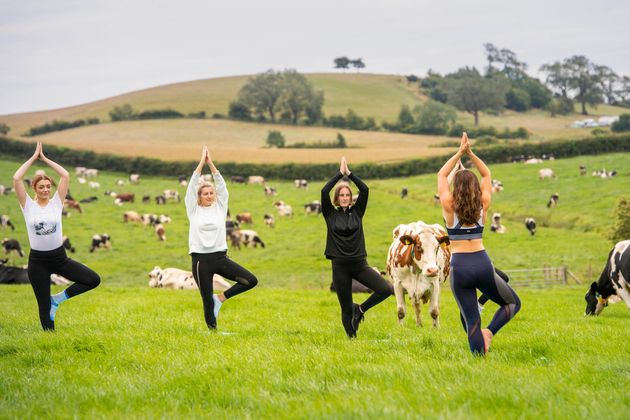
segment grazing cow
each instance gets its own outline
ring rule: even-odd
[[[250,245],[255,248],[260,244],[262,248],[266,248],[264,243],[256,232],[252,230],[246,230],[238,229],[231,232],[231,236],[238,236],[239,243],[246,247]]]
[[[165,241],[166,239],[165,230],[163,225],[159,223],[157,225],[156,223],[154,230],[157,236],[160,241]]]
[[[291,216],[293,215],[292,208],[291,206],[286,204],[282,201],[276,201],[274,204],[278,211],[279,216]]]
[[[149,287],[181,290],[186,289],[198,289],[197,285],[191,272],[182,270],[175,268],[168,268],[162,269],[158,266],[155,266],[153,270],[149,274]],[[222,292],[230,288],[230,284],[226,281],[219,274],[214,274],[213,281],[213,289]]]
[[[63,236],[62,240],[63,240],[62,244],[63,248],[67,250],[72,253],[75,253],[76,250],[75,249],[72,245],[68,237],[67,236]]]
[[[264,177],[260,176],[249,176],[248,179],[248,184],[255,184],[264,185],[265,181]]]
[[[98,176],[98,170],[96,169],[86,169],[83,174],[86,178],[90,177],[94,177]]]
[[[580,175],[582,176],[586,175],[586,166],[584,165],[580,165],[579,170],[580,168]]]
[[[82,210],[78,201],[69,199],[65,199],[64,201],[63,208],[66,209],[75,209],[80,213],[82,213]]]
[[[151,199],[150,195],[143,195],[142,199],[142,203],[149,203]]]
[[[557,193],[555,193],[551,195],[547,204],[547,208],[556,207],[559,199],[559,194]]]
[[[529,158],[523,163],[528,164],[538,164],[543,162],[543,160],[542,159],[534,158]]]
[[[166,199],[163,195],[159,195],[155,197],[156,204],[159,205],[164,205],[166,203]]]
[[[11,227],[11,230],[15,230],[15,228],[10,219],[8,215],[2,214],[0,217],[0,226],[3,228]]]
[[[587,303],[585,315],[599,315],[606,306],[612,297],[617,296],[630,308],[630,240],[626,240],[616,243],[608,256],[605,267],[600,276],[598,282],[593,282],[590,287],[585,297]]]
[[[133,222],[141,222],[143,221],[141,216],[135,211],[126,211],[123,215],[123,221],[124,223]]]
[[[125,185],[125,181],[121,179],[117,179],[115,182],[115,185],[119,186],[123,186]]]
[[[498,180],[494,179],[493,181],[492,179],[491,190],[494,194],[495,193],[503,191],[504,189],[502,182]]]
[[[226,223],[226,237],[229,238],[232,231],[233,231],[239,227],[239,223],[236,221],[227,219],[225,223]]]
[[[236,215],[236,219],[239,224],[253,224],[253,218],[250,212],[243,212]]]
[[[400,192],[401,199],[403,199],[407,197],[409,192],[408,189],[409,188],[404,187],[406,188],[402,188],[401,193]]]
[[[264,192],[265,196],[275,196],[277,195],[277,191],[275,187],[271,187],[265,186],[264,188]]]
[[[497,233],[502,234],[506,232],[506,228],[501,224],[501,214],[499,213],[493,213],[492,218],[492,222],[490,228],[492,232],[496,232]]]
[[[178,182],[181,186],[185,187],[188,185],[187,176],[185,175],[179,175],[178,178]]]
[[[12,187],[8,187],[3,185],[0,185],[0,195],[7,195],[13,191]]]
[[[180,196],[178,191],[168,189],[163,191],[163,195],[166,200],[173,200],[178,202],[178,204],[181,200]]]
[[[534,236],[536,232],[536,222],[534,218],[530,217],[529,217],[525,219],[525,225],[528,231],[530,232],[531,236]]]
[[[87,197],[78,201],[81,203],[90,203],[98,200],[99,199],[95,196],[90,196],[92,197]]]
[[[232,176],[231,175],[230,180],[233,183],[237,183],[242,184],[246,183],[246,181],[245,177],[241,176]]]
[[[5,254],[9,254],[10,252],[14,252],[18,254],[20,257],[24,257],[24,253],[18,241],[19,240],[6,238],[1,242],[4,248],[5,252]]]
[[[322,208],[321,204],[319,200],[315,200],[310,203],[304,205],[304,208],[305,214],[319,214],[322,212]]]
[[[100,183],[92,181],[91,180],[88,184],[89,188],[96,189],[100,188]]]
[[[264,218],[264,223],[268,226],[272,228],[275,226],[275,218],[272,216],[274,215],[266,214],[265,214],[263,218]]]
[[[307,188],[308,186],[308,181],[305,179],[295,179],[294,182],[295,187],[298,188]]]
[[[6,265],[9,259],[0,259],[0,284],[29,284],[30,282],[28,275],[27,269],[20,267],[10,266]]]
[[[135,173],[137,174],[130,174],[129,177],[129,182],[133,184],[139,184],[140,174]]]
[[[413,223],[398,225],[393,231],[393,241],[389,249],[387,263],[387,272],[392,280],[397,303],[397,311],[399,322],[402,326],[406,311],[404,296],[404,291],[408,293],[415,310],[417,326],[422,326],[420,314],[421,301],[425,303],[429,301],[430,311],[434,327],[439,327],[439,299],[440,285],[448,276],[450,272],[450,243],[446,231],[438,224],[428,225],[421,221]]]
[[[555,174],[553,170],[549,168],[544,168],[539,170],[539,178],[540,180],[547,179],[554,179],[556,178]]]
[[[87,182],[87,180],[85,178],[81,177],[77,177],[77,182],[78,180],[79,184],[86,184]]]
[[[85,167],[75,167],[75,174],[78,176],[84,175],[85,172],[87,168]]]
[[[593,171],[592,176],[597,176],[603,178],[603,179],[613,177],[617,175],[617,171],[616,170],[608,171],[604,168],[601,170]]]
[[[127,202],[134,203],[135,201],[135,194],[133,193],[120,193],[115,195],[115,198],[121,202],[122,203]]]
[[[93,253],[95,249],[103,247],[104,248],[110,249],[111,247],[111,236],[105,233],[103,234],[97,234],[93,235],[92,240],[91,248],[90,248],[89,252]]]

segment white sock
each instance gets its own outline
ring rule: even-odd
[[[63,302],[68,299],[68,297],[66,292],[65,290],[55,295],[51,295],[51,304],[50,313],[49,313],[51,321],[55,320],[56,311],[57,311],[59,305]]]
[[[219,312],[221,305],[222,307],[223,301],[222,303],[216,294],[213,294],[214,308],[213,312],[216,320],[218,317]]]

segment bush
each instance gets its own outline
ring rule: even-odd
[[[268,134],[266,141],[266,144],[270,147],[284,148],[286,142],[284,137],[281,132],[275,130],[271,130]]]
[[[229,107],[229,111],[228,113],[229,117],[239,120],[247,121],[251,121],[252,119],[251,113],[249,108],[244,104],[240,102],[235,101],[230,103]]]
[[[10,129],[10,128],[6,123],[0,122],[0,133],[1,135],[5,135],[9,133]]]
[[[574,104],[572,100],[568,98],[561,97],[557,97],[552,100],[548,105],[548,109],[552,116],[559,115],[567,115],[574,112]]]
[[[131,120],[135,118],[135,112],[129,103],[121,106],[115,106],[109,113],[112,122],[120,121]]]
[[[630,114],[624,114],[620,115],[619,120],[616,121],[612,124],[611,129],[614,132],[623,132],[630,131]]]
[[[610,132],[608,129],[600,127],[597,127],[590,131],[594,136],[598,136],[610,134]]]
[[[32,127],[25,135],[28,136],[32,136],[41,135],[46,133],[65,130],[79,127],[89,125],[99,124],[100,120],[97,118],[89,118],[86,120],[76,120],[72,122],[55,120],[49,123],[45,123],[44,125]]]
[[[530,95],[524,90],[516,88],[511,88],[506,94],[506,108],[510,109],[515,111],[522,112],[526,111],[531,108],[531,102]]]
[[[177,111],[170,109],[159,109],[157,110],[146,110],[138,114],[137,115],[137,119],[141,120],[158,119],[166,119],[183,118],[184,116],[183,114]]]
[[[626,197],[620,197],[617,205],[616,212],[616,220],[612,230],[609,237],[614,243],[630,238],[630,200]]]
[[[189,118],[201,119],[205,119],[206,117],[206,112],[204,111],[200,111],[195,113],[190,113],[186,116]]]

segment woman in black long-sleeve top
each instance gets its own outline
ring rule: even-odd
[[[339,172],[323,187],[321,194],[322,212],[327,225],[327,237],[325,255],[332,263],[333,283],[340,303],[342,323],[349,338],[355,338],[360,323],[363,319],[365,312],[391,295],[393,291],[391,285],[369,266],[366,259],[365,241],[362,223],[362,219],[367,206],[369,189],[366,184],[349,171],[345,157],[342,157]],[[353,278],[374,291],[360,306],[352,301],[352,282]],[[330,192],[336,184],[345,174],[359,188],[359,195],[355,205],[352,205],[352,192],[348,184],[341,184],[335,189],[333,203],[330,199]]]

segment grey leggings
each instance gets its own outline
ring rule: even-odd
[[[520,299],[509,285],[495,273],[495,270],[486,252],[482,251],[470,253],[453,253],[451,259],[451,273],[450,282],[452,291],[464,320],[471,352],[484,354],[484,340],[481,332],[480,317],[477,298],[477,289],[500,306],[487,328],[495,334],[514,317],[521,307]]]

